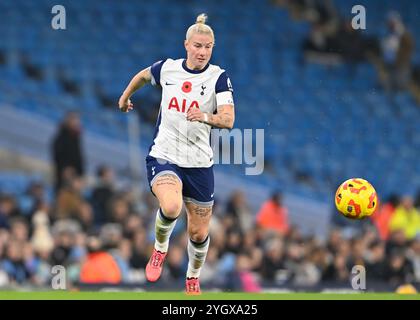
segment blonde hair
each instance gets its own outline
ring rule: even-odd
[[[186,40],[189,40],[194,33],[211,35],[212,39],[213,37],[213,43],[215,38],[214,33],[211,27],[208,25],[206,23],[208,16],[204,13],[201,14],[196,17],[196,23],[190,26],[187,31],[186,34]]]

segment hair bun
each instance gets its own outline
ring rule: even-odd
[[[204,13],[200,14],[198,17],[197,15],[196,23],[200,23],[205,24],[207,20],[208,16]]]

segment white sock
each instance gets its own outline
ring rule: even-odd
[[[154,248],[161,252],[168,252],[169,240],[170,236],[176,224],[177,219],[170,219],[164,216],[164,215],[160,208],[159,209],[156,214],[155,229],[155,243]]]
[[[188,245],[188,255],[189,259],[188,268],[186,276],[188,278],[199,278],[201,269],[205,261],[207,253],[209,246],[210,239],[208,235],[206,239],[203,243],[196,244],[198,243],[193,243],[191,239],[189,240]]]

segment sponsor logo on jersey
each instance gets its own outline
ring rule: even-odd
[[[168,107],[169,110],[174,109],[179,112],[185,113],[186,112],[191,108],[196,107],[194,108],[200,109],[199,106],[198,102],[194,100],[195,101],[190,102],[186,100],[188,99],[182,99],[181,104],[176,97],[172,97],[170,101]]]

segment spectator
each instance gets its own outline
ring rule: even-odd
[[[82,201],[77,209],[74,216],[73,217],[80,225],[82,229],[85,233],[89,234],[95,231],[94,225],[93,222],[94,217],[92,208],[90,204],[86,201]]]
[[[69,266],[72,262],[73,264],[72,257],[75,248],[76,240],[76,234],[80,231],[80,227],[78,223],[72,220],[60,220],[53,225],[52,232],[54,240],[54,248],[52,252],[51,251],[50,261],[52,265],[58,265]]]
[[[413,267],[415,281],[419,283],[420,283],[420,237],[416,237],[410,246],[407,253],[407,257],[411,263]]]
[[[340,246],[343,242],[345,242],[343,238],[342,233],[339,229],[332,229],[329,234],[327,240],[327,248],[331,253],[335,255],[339,250]]]
[[[31,241],[32,246],[36,254],[37,254],[42,258],[47,261],[49,254],[53,250],[54,244],[53,238],[50,231],[49,219],[47,213],[44,211],[40,210],[35,212],[32,218],[32,227],[33,229]]]
[[[382,55],[385,71],[382,78],[382,82],[387,90],[395,90],[406,89],[410,82],[411,78],[411,61],[414,48],[414,42],[412,36],[405,26],[400,16],[397,12],[390,12],[387,19],[388,27],[388,33],[382,43]]]
[[[257,235],[255,231],[252,230],[248,232],[243,236],[242,248],[240,252],[245,254],[249,257],[250,261],[250,267],[252,271],[257,271],[260,269],[262,262],[263,252],[261,248],[261,243],[257,243]]]
[[[125,221],[123,228],[124,237],[129,239],[132,240],[136,232],[141,229],[144,229],[144,226],[142,217],[138,214],[133,213],[129,215]]]
[[[56,199],[55,209],[54,212],[53,217],[57,219],[64,219],[77,218],[80,207],[83,204],[84,200],[82,196],[83,184],[83,180],[79,177],[71,177],[67,182],[58,192]]]
[[[14,216],[18,216],[19,215],[19,211],[16,205],[16,203],[15,199],[11,196],[5,195],[1,195],[0,193],[0,229],[4,228],[5,229],[9,229],[10,227],[9,219]]]
[[[367,253],[366,258],[366,268],[368,271],[368,278],[377,281],[386,280],[386,263],[385,246],[383,242],[379,241],[375,241],[375,242],[371,244]]]
[[[356,265],[360,265],[365,266],[366,262],[365,263],[364,253],[366,252],[366,248],[365,244],[363,240],[358,238],[355,238],[351,240],[351,254],[349,258],[347,260],[347,264],[349,268],[350,271],[352,267]]]
[[[54,248],[54,243],[50,228],[49,208],[47,202],[41,202],[34,208],[34,212],[31,216],[31,240],[30,240],[34,250],[37,254],[44,253],[48,256],[47,251],[48,253]]]
[[[301,286],[307,286],[314,285],[318,283],[321,277],[321,270],[318,269],[315,263],[317,257],[316,250],[309,254],[305,254],[304,245],[300,243],[290,243],[287,248],[286,269],[291,271],[291,280],[294,285]]]
[[[239,254],[236,261],[236,276],[238,280],[241,291],[248,292],[261,292],[261,287],[257,278],[252,270],[252,263],[251,259],[248,255],[244,254]]]
[[[403,230],[407,239],[412,240],[418,234],[420,234],[420,214],[418,210],[414,206],[412,197],[406,196],[402,200],[400,205],[396,208],[395,212],[390,221],[390,230],[393,231],[399,230]]]
[[[397,229],[390,234],[390,237],[386,244],[386,253],[389,257],[391,253],[396,251],[397,250],[403,251],[406,247],[407,247],[408,243],[405,233],[403,229]]]
[[[311,22],[315,22],[320,24],[325,25],[332,22],[337,16],[336,10],[334,6],[333,1],[329,0],[276,0],[275,2],[279,5],[286,4],[292,15],[295,19],[302,19]]]
[[[225,225],[217,225],[217,229],[214,225],[210,225],[212,226],[211,231],[210,235],[212,240],[212,246],[210,247],[213,247],[217,249],[220,256],[224,254],[226,249],[225,245],[227,236],[226,235],[226,230],[224,226]]]
[[[241,191],[235,191],[232,195],[227,204],[226,211],[226,215],[230,215],[233,219],[233,224],[240,227],[242,232],[248,232],[253,226],[253,220],[254,218],[251,212],[251,210],[246,200],[244,193]]]
[[[312,24],[310,32],[308,36],[305,40],[303,44],[303,49],[307,58],[308,58],[315,54],[327,54],[330,47],[330,43],[328,35],[322,25],[318,23],[314,23],[316,24]]]
[[[396,251],[392,252],[387,264],[385,273],[387,280],[391,285],[395,286],[411,282],[414,280],[414,274],[413,267],[411,263],[405,256],[404,251],[398,250],[394,250]]]
[[[219,257],[219,253],[218,249],[212,246],[210,246],[207,255],[206,259],[206,263],[203,267],[201,273],[201,277],[200,279],[202,283],[214,283],[220,281],[222,282],[226,279],[220,279],[221,275],[218,271]]]
[[[276,280],[285,281],[286,279],[282,277],[282,271],[286,270],[285,266],[284,253],[284,241],[280,238],[276,237],[270,240],[269,240],[266,246],[261,266],[261,275],[263,279],[272,282],[276,282]]]
[[[127,239],[123,238],[119,243],[118,248],[108,251],[110,252],[117,263],[118,266],[121,274],[121,281],[126,283],[130,282],[130,275],[131,277],[130,270],[130,265],[129,263],[131,258],[132,250],[132,246],[131,242]]]
[[[26,220],[21,217],[16,217],[10,220],[10,236],[11,240],[15,240],[24,243],[28,241],[29,232],[29,228],[26,222]]]
[[[243,245],[242,241],[242,237],[241,233],[239,229],[231,229],[227,234],[226,242],[225,246],[226,248],[226,252],[230,252],[235,254],[239,253]]]
[[[371,219],[377,230],[381,239],[384,240],[388,240],[390,233],[390,223],[391,219],[394,214],[397,207],[399,203],[399,198],[395,195],[391,195],[388,200],[384,204],[380,205],[378,209],[371,217]]]
[[[0,265],[0,269],[2,269],[7,273],[9,280],[12,284],[24,284],[31,279],[31,275],[30,271],[27,267],[24,260],[24,247],[25,243],[15,240],[13,240],[8,243],[6,248],[5,257]]]
[[[69,112],[65,117],[52,141],[52,153],[55,170],[55,190],[58,191],[62,186],[67,178],[74,175],[77,176],[82,177],[84,173],[84,158],[81,145],[82,143],[81,138],[82,134],[80,118],[77,112]]]
[[[122,225],[121,225],[117,223],[109,223],[101,227],[100,234],[100,238],[102,246],[104,249],[109,250],[117,249],[119,246],[121,241],[123,241],[123,234]]]
[[[139,228],[133,235],[133,239],[132,252],[130,260],[130,264],[132,268],[137,269],[144,269],[148,261],[149,257],[147,238],[146,232],[143,228]]]
[[[111,206],[110,211],[110,216],[108,217],[107,222],[117,223],[122,224],[127,220],[130,214],[130,208],[128,203],[123,197],[118,195],[114,197],[111,201],[110,206]]]
[[[321,271],[312,260],[311,257],[303,257],[302,261],[297,265],[294,271],[293,280],[292,278],[292,283],[297,286],[313,286],[319,283],[321,276]]]
[[[9,232],[5,229],[0,229],[0,257],[4,257],[4,253],[6,245],[9,242],[10,236]]]
[[[171,250],[169,251],[168,252],[168,259],[167,263],[169,278],[178,282],[182,282],[184,280],[185,274],[186,261],[185,260],[185,250],[180,245],[176,244],[175,244],[171,246]]]
[[[284,236],[288,232],[289,228],[288,215],[288,211],[286,207],[282,203],[283,198],[281,192],[275,192],[270,199],[263,204],[260,210],[257,215],[257,225],[264,230],[273,230]]]
[[[378,51],[376,43],[378,42],[373,39],[364,37],[360,31],[353,28],[350,20],[346,20],[341,22],[336,34],[334,36],[332,40],[334,43],[338,53],[342,56],[344,61],[352,64],[360,62],[368,58],[368,54],[374,54]]]
[[[87,241],[88,254],[86,260],[82,263],[80,273],[80,282],[94,284],[106,283],[111,284],[117,284],[121,282],[122,278],[121,272],[117,263],[112,255],[102,248],[102,244],[100,239],[91,235]]]
[[[36,211],[38,210],[39,206],[45,206],[47,205],[47,201],[45,193],[45,187],[42,183],[36,182],[32,182],[34,183],[31,183],[25,195],[28,202],[25,212],[24,211],[25,216],[28,216],[29,220]]]
[[[287,234],[287,239],[289,242],[300,243],[304,240],[300,229],[296,224],[291,224],[289,227]]]
[[[306,248],[305,263],[306,266],[302,269],[305,271],[304,275],[305,275],[304,279],[306,279],[313,284],[320,283],[318,282],[322,280],[322,276],[328,267],[331,261],[331,253],[323,246],[318,245],[314,246],[309,252],[309,248]],[[316,267],[316,270],[313,268]]]
[[[323,281],[333,281],[339,283],[346,283],[349,281],[350,277],[350,271],[348,267],[347,260],[347,256],[346,256],[342,254],[337,254],[333,259],[332,263],[327,267],[322,276]]]
[[[95,219],[95,224],[101,224],[105,222],[106,218],[110,216],[110,200],[114,197],[115,193],[114,186],[114,172],[111,167],[105,166],[100,166],[97,171],[97,177],[98,181],[92,192],[91,201],[93,207]]]

